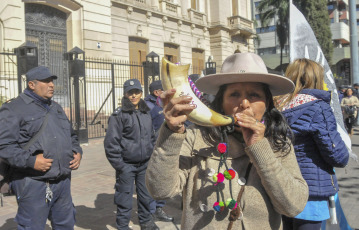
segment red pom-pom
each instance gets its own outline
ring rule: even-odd
[[[219,184],[218,183],[222,183],[224,180],[224,175],[221,173],[217,173],[214,175],[213,176],[214,183],[215,181],[216,183],[215,185]]]
[[[227,170],[223,173],[225,178],[229,180],[232,180],[235,176],[236,174],[234,170],[233,169],[229,169]]]
[[[227,149],[227,144],[225,143],[219,143],[217,147],[218,152],[222,154],[226,153]]]

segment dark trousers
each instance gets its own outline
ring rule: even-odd
[[[352,128],[355,121],[354,122],[355,118],[353,116],[351,117],[349,117],[345,119],[345,125],[347,129],[348,134],[351,134]]]
[[[138,216],[140,224],[142,224],[152,220],[150,209],[150,204],[153,200],[148,191],[145,184],[145,175],[147,166],[147,162],[146,164],[138,166],[128,164],[127,171],[121,173],[117,172],[117,176],[116,180],[114,201],[117,206],[116,224],[118,229],[129,229],[128,225],[130,221],[131,217],[133,195],[134,189],[134,183],[136,186],[137,200],[138,212]]]
[[[283,224],[283,230],[320,230],[321,228],[322,221],[314,221],[298,219],[294,218],[290,218],[285,216],[282,216]]]
[[[165,206],[166,202],[165,200],[153,200],[150,204],[150,211],[151,213],[155,213],[157,207],[158,208],[163,208]]]
[[[49,185],[53,193],[53,197],[51,202],[46,202],[46,182],[32,179],[28,177],[22,179],[13,181],[11,186],[16,195],[18,206],[18,210],[15,219],[18,225],[18,230],[44,230],[48,218],[51,222],[52,228],[58,230],[69,230],[74,229],[75,221],[75,209],[72,202],[70,177],[62,180],[49,182]]]

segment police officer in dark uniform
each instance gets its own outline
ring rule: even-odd
[[[142,95],[142,87],[140,82],[136,79],[129,79],[124,84],[124,96],[122,99],[122,107],[117,109],[108,120],[108,128],[104,142],[106,156],[112,166],[116,171],[116,178],[114,202],[117,206],[116,224],[118,229],[129,229],[128,225],[131,217],[132,203],[132,199],[134,187],[134,182],[136,185],[138,214],[141,230],[154,230],[159,229],[153,220],[150,210],[150,204],[153,200],[146,188],[145,181],[145,175],[148,163],[152,153],[155,141],[155,134],[152,125],[152,121],[149,108],[141,97]]]
[[[151,109],[150,112],[152,119],[152,124],[154,129],[156,133],[156,139],[158,136],[158,132],[164,120],[163,108],[159,106],[156,102],[158,97],[160,96],[163,91],[162,82],[159,80],[151,83],[149,87],[150,94],[144,99],[148,107]],[[155,199],[151,204],[151,212],[156,220],[164,221],[168,222],[172,222],[174,219],[173,217],[169,216],[164,212],[163,208],[165,205],[165,201],[163,200],[159,200],[155,201]]]
[[[50,220],[53,229],[66,230],[74,229],[75,221],[75,211],[72,201],[70,186],[71,176],[71,171],[79,168],[82,156],[82,150],[70,123],[62,107],[51,99],[54,93],[54,85],[53,80],[58,77],[50,73],[49,69],[43,66],[39,66],[32,69],[26,73],[27,87],[17,98],[3,105],[0,110],[0,157],[6,160],[13,169],[11,187],[16,195],[18,210],[15,219],[18,225],[18,230],[28,229],[35,230],[45,229],[46,221]],[[25,151],[24,146],[39,132],[36,139]]]
[[[160,128],[162,124],[164,121],[163,108],[157,105],[156,101],[163,91],[163,89],[162,84],[160,80],[156,81],[155,81],[150,84],[149,89],[150,93],[144,100],[149,108],[150,108],[150,113],[152,118],[152,122],[154,129],[156,133],[156,138],[157,136],[157,132]]]

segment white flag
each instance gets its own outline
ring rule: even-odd
[[[331,70],[315,36],[313,31],[303,15],[294,5],[290,0],[290,31],[289,35],[290,39],[290,62],[300,58],[306,58],[314,61],[321,64],[324,68],[324,74],[325,72],[324,81],[328,90],[331,91],[331,106],[335,116],[337,124],[337,129],[341,136],[352,157],[354,157],[357,155],[352,155],[351,148],[351,140],[346,130],[344,125],[342,111],[340,106],[338,94],[335,83],[333,75]]]

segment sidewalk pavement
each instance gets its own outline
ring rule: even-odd
[[[349,225],[353,229],[359,229],[359,170],[359,127],[354,127],[354,134],[351,139],[352,141],[352,151],[358,156],[358,160],[357,162],[350,157],[348,165],[344,168],[335,168],[339,186],[339,200],[344,213]],[[330,230],[332,228],[326,228]]]
[[[75,230],[83,230],[87,229],[94,230],[116,230],[115,218],[116,212],[116,207],[114,204],[114,194],[115,172],[106,158],[103,146],[103,138],[97,139],[90,139],[87,145],[82,146],[84,154],[81,163],[80,168],[72,173],[72,185],[71,185],[73,201],[76,209],[76,223]],[[4,206],[0,208],[0,230],[15,230],[17,225],[14,220],[17,210],[17,206],[15,196],[4,197]],[[180,229],[181,213],[181,197],[179,196],[169,200],[164,208],[167,213],[175,218],[174,223],[170,222],[163,222],[157,221],[156,223],[161,230],[173,230]],[[137,211],[136,194],[133,195],[133,210],[130,224],[133,230],[139,230],[140,228],[137,216]],[[50,221],[44,230],[51,230]]]
[[[73,201],[76,208],[76,223],[75,230],[82,230],[86,229],[97,230],[116,230],[115,215],[116,207],[113,203],[115,176],[115,172],[106,159],[103,146],[103,138],[91,139],[88,144],[83,146],[84,154],[79,170],[73,172],[72,177],[72,191]],[[340,202],[350,226],[354,229],[359,229],[359,191],[359,164],[351,159],[348,165],[345,169],[336,168],[336,171],[340,187],[339,197]],[[4,197],[4,207],[0,207],[0,230],[11,230],[16,229],[16,224],[14,218],[16,214],[17,206],[16,201],[14,196]],[[173,230],[180,229],[181,215],[181,197],[179,196],[168,200],[164,209],[167,213],[175,218],[174,223],[162,222],[157,221],[156,224],[163,230]],[[130,225],[134,230],[140,230],[137,214],[136,194],[133,195],[133,210]],[[352,139],[353,152],[359,156],[359,129],[355,129]],[[327,226],[327,230],[339,229],[338,226]],[[46,230],[51,229],[49,221]]]

